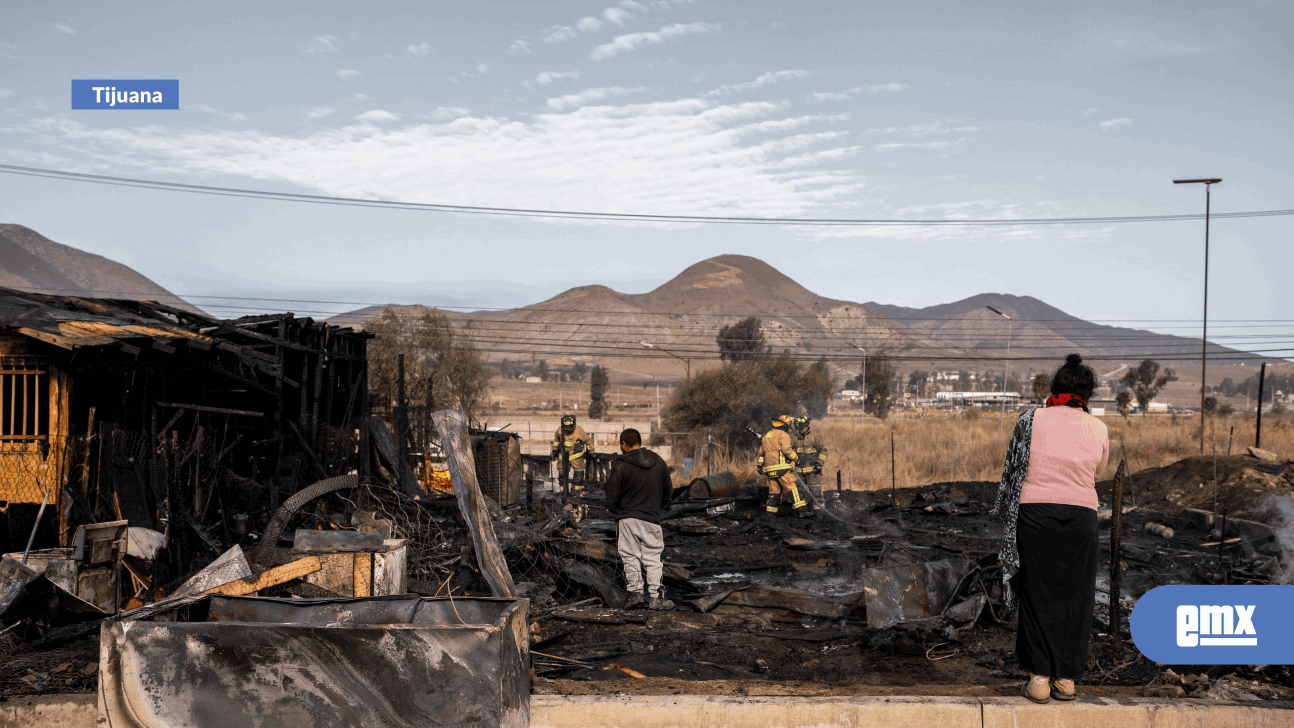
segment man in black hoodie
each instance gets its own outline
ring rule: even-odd
[[[629,609],[643,605],[643,573],[645,569],[649,601],[648,608],[654,610],[672,610],[675,604],[664,598],[661,585],[662,573],[663,532],[660,524],[662,514],[668,510],[672,489],[669,467],[655,452],[641,447],[641,434],[635,429],[626,429],[620,434],[619,442],[622,455],[612,463],[606,486],[607,509],[618,522],[618,550],[624,565],[627,588],[629,592]]]

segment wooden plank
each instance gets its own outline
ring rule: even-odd
[[[71,351],[74,347],[73,343],[59,336],[24,327],[16,328],[16,331],[21,334]]]
[[[354,583],[354,597],[372,597],[372,568],[373,554],[365,552],[354,553],[353,563]]]
[[[318,571],[322,568],[318,558],[309,556],[290,563],[269,569],[255,576],[233,582],[208,590],[204,594],[244,595],[290,581]]]
[[[462,412],[455,410],[440,410],[431,415],[439,436],[442,448],[445,452],[456,497],[464,519],[468,525],[482,573],[490,585],[493,596],[516,598],[517,592],[505,559],[499,546],[484,497],[479,488],[466,420]]]

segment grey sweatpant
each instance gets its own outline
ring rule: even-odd
[[[627,590],[630,594],[642,594],[643,586],[643,570],[645,569],[649,597],[658,598],[662,596],[661,588],[662,572],[663,532],[661,526],[639,519],[628,518],[618,521],[618,537],[617,548],[624,565]]]

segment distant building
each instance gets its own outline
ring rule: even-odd
[[[936,400],[953,402],[962,404],[969,403],[976,403],[981,404],[985,403],[1018,402],[1022,396],[1016,392],[999,392],[935,392]]]
[[[539,383],[543,380],[537,376],[529,376],[525,378],[525,383]]]

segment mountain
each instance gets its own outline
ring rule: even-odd
[[[460,327],[471,326],[465,334],[492,358],[548,358],[637,356],[643,354],[643,341],[680,357],[713,360],[718,350],[714,338],[721,327],[749,316],[760,317],[770,350],[807,361],[824,356],[852,371],[865,348],[870,355],[883,353],[900,358],[900,369],[921,365],[923,359],[941,370],[975,366],[976,360],[1003,358],[1010,337],[1012,360],[1039,358],[1051,363],[1070,352],[1132,364],[1147,355],[1165,359],[1198,356],[1200,340],[1090,323],[1032,297],[985,293],[952,303],[917,309],[870,302],[863,304],[820,297],[763,261],[742,255],[722,255],[694,264],[656,289],[644,294],[624,294],[601,285],[574,288],[543,302],[504,311],[442,312]],[[333,323],[362,326],[383,307],[371,307],[334,317]],[[1210,353],[1236,356],[1242,353],[1211,344]],[[420,306],[396,306],[403,315],[427,311]],[[1009,321],[985,308],[990,305],[1011,317]]]
[[[1157,358],[1198,357],[1201,349],[1201,339],[1160,334],[1142,330],[1097,324],[1078,318],[1033,297],[991,293],[973,296],[956,302],[917,309],[869,302],[864,305],[916,331],[937,339],[949,346],[981,352],[1002,352],[1010,342],[1014,354],[1021,356],[1053,356],[1074,353],[1094,357],[1127,357],[1135,359],[1149,355]],[[1233,360],[1239,352],[1210,342],[1209,355],[1226,354]],[[1010,316],[1009,321],[989,310],[990,306]]]
[[[197,309],[131,268],[103,257],[57,243],[24,226],[13,224],[0,224],[0,286],[59,295],[85,295],[91,297],[155,301],[197,313]]]
[[[695,264],[661,286],[645,294],[622,294],[604,286],[578,286],[541,303],[504,311],[444,314],[461,326],[471,321],[474,339],[486,352],[502,356],[614,356],[643,353],[643,342],[683,357],[712,358],[716,351],[715,334],[723,326],[752,315],[761,318],[767,343],[773,352],[787,351],[799,359],[861,357],[856,344],[897,355],[921,355],[948,347],[859,304],[820,297],[762,261],[743,255],[722,255]],[[335,317],[331,322],[346,325],[363,325],[363,320],[380,312],[381,308],[371,307]],[[395,307],[403,313],[416,313],[422,307]]]

